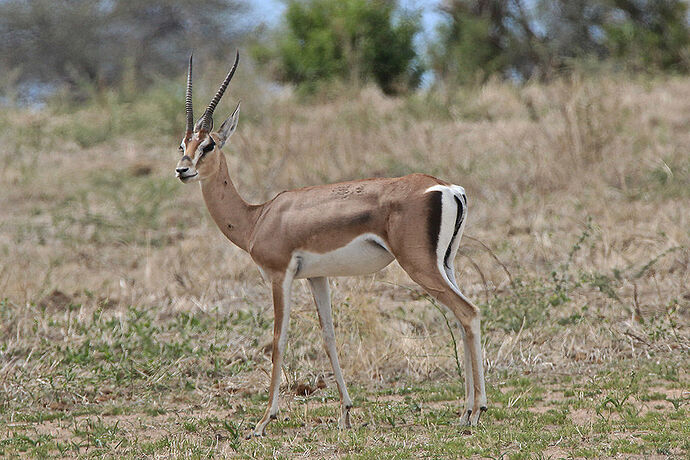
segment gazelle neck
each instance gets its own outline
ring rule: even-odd
[[[213,219],[224,235],[240,248],[247,251],[249,237],[256,221],[256,212],[259,207],[248,203],[240,196],[229,176],[226,159],[222,152],[217,152],[220,156],[220,163],[217,173],[201,182],[202,193],[207,207]]]

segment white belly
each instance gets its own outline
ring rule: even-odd
[[[297,263],[297,270],[295,278],[299,279],[323,276],[349,276],[373,273],[382,269],[393,261],[394,257],[387,249],[385,244],[381,238],[373,234],[364,234],[354,239],[344,246],[329,252],[320,254],[301,250],[294,253],[293,258]]]

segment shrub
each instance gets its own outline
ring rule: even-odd
[[[321,83],[336,80],[350,81],[356,85],[373,80],[386,94],[395,93],[419,84],[421,69],[413,43],[414,38],[420,28],[419,17],[398,11],[394,2],[378,0],[310,0],[290,2],[286,13],[284,26],[274,37],[273,44],[257,46],[253,53],[260,63],[274,63],[274,74],[281,80],[295,83],[309,91],[315,90]]]

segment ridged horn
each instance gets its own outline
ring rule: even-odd
[[[205,111],[202,117],[201,130],[210,131],[212,124],[212,119],[213,113],[216,107],[223,95],[236,70],[239,60],[239,50],[237,50],[235,60],[233,66],[227,75],[216,94]]]
[[[189,133],[193,132],[194,125],[194,121],[192,99],[192,68],[193,54],[190,54],[188,71],[186,93],[185,99],[186,119],[186,131]]]

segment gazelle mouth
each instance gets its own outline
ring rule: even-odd
[[[176,176],[183,182],[185,182],[197,176],[198,174],[198,172],[191,175],[185,175],[187,176],[180,175]]]

